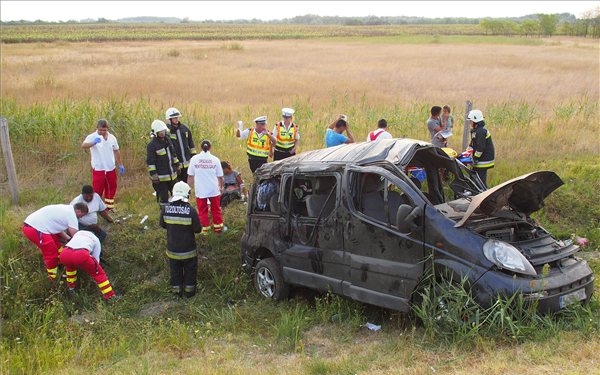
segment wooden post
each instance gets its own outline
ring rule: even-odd
[[[12,152],[9,135],[8,124],[6,118],[2,117],[0,119],[0,139],[3,155],[5,162],[8,178],[9,185],[9,189],[11,194],[13,204],[19,204],[19,194],[17,177]]]
[[[468,113],[471,111],[472,107],[472,103],[469,99],[466,102],[463,133],[462,144],[462,151],[466,150],[470,142],[469,136],[470,134],[470,122],[467,118]]]

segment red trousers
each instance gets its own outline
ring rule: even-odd
[[[57,276],[59,261],[59,250],[62,245],[60,241],[60,236],[56,234],[47,234],[39,232],[38,230],[24,223],[22,230],[24,235],[41,250],[43,258],[50,280],[55,280]]]
[[[198,214],[200,222],[202,226],[202,234],[205,235],[207,234],[210,228],[210,220],[208,214],[208,201],[210,201],[211,212],[213,224],[213,229],[216,234],[222,232],[224,226],[223,223],[222,213],[220,203],[220,195],[208,198],[200,198],[196,197],[196,201],[198,209]]]
[[[69,288],[75,288],[77,280],[77,269],[82,269],[92,277],[97,284],[102,294],[103,299],[107,300],[115,294],[105,272],[99,263],[92,257],[87,249],[73,249],[69,247],[65,247],[60,255],[60,262],[65,266],[67,278],[67,284]]]
[[[93,189],[99,196],[104,198],[104,201],[108,209],[114,208],[114,198],[116,194],[117,188],[117,178],[116,169],[111,171],[93,170],[92,168],[92,183]]]

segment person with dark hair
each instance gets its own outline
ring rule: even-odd
[[[387,131],[387,127],[388,125],[386,120],[385,119],[381,119],[379,120],[378,121],[378,127],[377,129],[370,132],[367,137],[367,142],[372,142],[381,139],[391,139],[393,138],[391,134]]]
[[[27,216],[22,227],[22,231],[26,238],[41,250],[49,279],[53,281],[57,278],[59,261],[59,256],[62,246],[61,241],[66,242],[78,231],[78,219],[88,213],[88,206],[84,203],[77,203],[73,206],[63,204],[49,205],[41,208]]]
[[[349,129],[348,117],[344,114],[340,114],[337,119],[330,123],[327,127],[325,138],[325,147],[332,147],[344,144],[354,143],[354,139]],[[341,134],[345,131],[346,135]]]
[[[446,147],[439,139],[436,135],[440,131],[444,130],[441,124],[440,117],[442,110],[441,106],[432,106],[430,112],[431,116],[429,118],[426,123],[428,130],[430,134],[430,141],[434,146],[441,147]]]
[[[196,201],[198,209],[199,220],[202,225],[202,235],[206,236],[210,230],[210,221],[208,213],[209,205],[211,213],[213,225],[213,231],[220,234],[225,228],[223,222],[222,212],[220,202],[221,192],[223,188],[223,171],[220,160],[210,152],[212,146],[210,141],[205,139],[201,144],[202,152],[192,157],[188,171],[188,185],[195,190]]]
[[[197,212],[188,202],[190,187],[187,183],[180,181],[175,184],[173,190],[173,196],[168,204],[162,207],[160,218],[160,225],[167,230],[167,246],[166,255],[169,261],[170,271],[170,279],[171,291],[176,295],[180,297],[184,295],[189,298],[195,295],[197,282],[198,259],[198,255],[195,237],[195,233],[199,233],[202,229]]]
[[[165,114],[166,120],[166,124],[169,130],[169,136],[172,142],[176,154],[182,166],[181,170],[178,174],[178,180],[183,182],[187,181],[187,170],[191,157],[196,154],[196,151],[191,131],[186,125],[180,122],[181,112],[176,108],[172,107],[167,109]]]
[[[225,161],[221,161],[221,166],[223,170],[223,188],[221,192],[221,209],[228,205],[232,201],[241,199],[245,200],[247,196],[247,191],[243,180],[241,174],[237,171],[233,169],[229,162]]]
[[[240,139],[247,139],[246,146],[246,152],[248,157],[249,167],[253,174],[259,167],[268,162],[268,158],[273,156],[273,145],[277,144],[277,140],[266,128],[267,116],[261,116],[254,119],[255,125],[256,126],[243,130],[243,121],[238,121],[236,131],[236,137]]]
[[[109,127],[108,121],[104,119],[100,119],[97,123],[97,130],[85,138],[81,146],[84,149],[89,149],[91,157],[92,177],[92,185],[96,193],[104,198],[105,203],[108,209],[114,209],[114,200],[117,190],[117,181],[116,166],[118,165],[120,175],[124,173],[125,169],[121,161],[120,149],[116,137],[108,131]]]
[[[485,126],[484,118],[481,110],[476,109],[470,111],[467,116],[467,118],[471,123],[471,141],[469,146],[472,150],[473,164],[473,169],[477,174],[487,189],[487,170],[494,167],[495,150],[490,131]]]
[[[95,234],[102,244],[108,234],[98,225],[98,214],[104,218],[107,222],[112,223],[114,222],[113,218],[109,215],[107,207],[98,194],[94,192],[92,186],[88,185],[84,185],[81,190],[81,194],[74,198],[69,204],[74,205],[77,203],[83,203],[87,205],[88,209],[88,213],[84,216],[78,219],[79,226],[79,230],[86,230]]]
[[[164,122],[158,119],[153,121],[151,125],[152,133],[152,138],[147,147],[146,162],[152,183],[153,188],[156,193],[157,201],[160,205],[168,203],[170,194],[172,194],[173,185],[177,182],[177,177],[181,167],[179,160],[175,152],[171,141],[167,135],[168,128]]]

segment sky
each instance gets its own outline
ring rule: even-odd
[[[270,20],[288,18],[301,15],[312,14],[323,16],[359,17],[364,16],[409,16],[433,18],[454,17],[480,18],[487,17],[517,17],[539,13],[549,14],[558,13],[570,13],[580,18],[584,12],[600,7],[600,1],[29,1],[1,0],[0,5],[0,19],[5,22],[23,20],[31,21],[39,20],[52,22],[103,18],[113,20],[130,17],[147,16],[187,18],[192,21],[250,19]]]

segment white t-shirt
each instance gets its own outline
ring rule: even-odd
[[[380,129],[375,130],[370,132],[367,137],[367,142],[371,142],[371,135],[372,133],[375,137],[376,135],[375,141],[382,139],[392,139],[393,137],[390,133],[385,130],[380,128]]]
[[[93,197],[91,202],[86,202],[81,194],[75,198],[70,202],[70,205],[74,205],[77,203],[85,203],[88,207],[88,214],[78,219],[80,224],[87,225],[97,224],[98,222],[97,212],[103,211],[107,208],[101,197],[97,193],[93,193]]]
[[[80,230],[74,234],[70,241],[69,241],[64,245],[73,249],[85,249],[89,251],[91,256],[95,258],[99,262],[100,255],[101,251],[101,245],[99,239],[91,231]]]
[[[240,136],[239,139],[243,139],[241,140],[247,139],[250,133],[251,128],[248,128],[240,132]],[[255,132],[257,132],[258,136],[261,136],[267,132],[266,127],[265,130],[263,132],[259,133],[254,129]],[[298,138],[299,140],[299,137]]]
[[[23,221],[41,232],[47,234],[56,234],[65,231],[69,228],[78,229],[78,222],[73,205],[58,204],[56,205],[50,205],[43,207],[32,213]]]
[[[279,130],[279,123],[276,123],[274,126],[272,133],[272,135],[276,138],[277,138]],[[300,132],[296,130],[295,140],[300,140]],[[292,124],[291,122],[289,127],[286,127],[286,130],[289,130]],[[285,128],[285,123],[284,126]],[[295,126],[297,126],[296,124]]]
[[[101,142],[90,147],[91,161],[91,165],[94,170],[101,171],[110,171],[114,170],[116,166],[115,163],[114,151],[119,150],[119,146],[116,137],[108,132],[107,140],[96,132],[94,132],[86,137],[84,141],[86,143],[92,143],[96,137],[101,137]]]
[[[193,156],[188,167],[188,175],[194,177],[194,185],[196,198],[208,198],[220,195],[218,180],[218,177],[223,177],[223,172],[220,161],[217,157],[212,155],[209,151],[205,152],[204,151]]]

